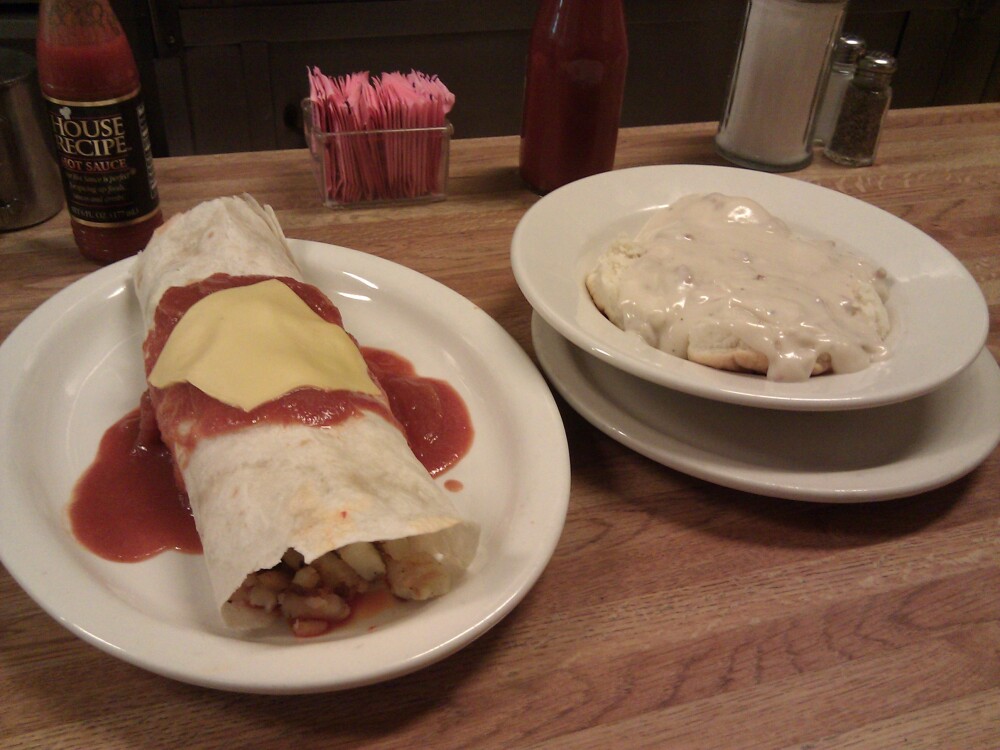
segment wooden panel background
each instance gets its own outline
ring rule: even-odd
[[[439,74],[458,97],[452,118],[457,138],[515,134],[519,131],[525,54],[537,2],[529,0],[112,0],[132,41],[144,80],[157,155],[240,151],[303,146],[297,102],[307,93],[306,66],[317,65],[328,74],[415,68]],[[630,42],[630,65],[621,123],[628,126],[707,121],[719,118],[747,0],[625,0]],[[851,0],[844,30],[862,34],[870,45],[896,54],[901,62],[894,86],[894,108],[999,100],[1000,96],[1000,0]],[[0,21],[13,14],[9,0],[0,0]],[[21,17],[34,0],[15,4]]]
[[[514,134],[519,130],[525,54],[535,3],[506,0],[388,0],[354,3],[296,3],[279,0],[220,4],[215,0],[183,0],[178,13],[185,44],[184,61],[192,138],[196,152],[302,147],[298,102],[307,92],[306,66],[316,65],[329,74],[415,68],[440,75],[458,97],[452,118],[457,138]],[[630,67],[621,123],[632,126],[715,120],[719,117],[742,23],[745,0],[625,0],[630,42]],[[853,0],[844,29],[864,35],[871,46],[894,53],[900,58],[893,107],[906,107],[988,99],[1000,40],[1000,23],[994,3],[971,3],[966,0]],[[196,82],[221,80],[230,82],[202,92]]]

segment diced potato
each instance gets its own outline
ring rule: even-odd
[[[316,593],[308,595],[301,595],[291,591],[287,591],[279,595],[282,612],[286,619],[292,620],[299,619],[320,619],[330,621],[338,621],[347,617],[350,612],[350,608],[342,598],[331,592]]]
[[[259,571],[256,574],[256,578],[259,585],[272,591],[279,592],[287,588],[291,582],[291,577],[284,571],[273,569]]]
[[[406,539],[384,542],[381,547],[386,554],[386,577],[393,595],[404,599],[424,600],[448,593],[452,586],[451,575],[447,567],[428,553],[415,548]]]
[[[282,557],[282,562],[296,572],[305,563],[303,555],[293,548],[289,548]]]
[[[360,542],[346,545],[337,550],[337,554],[361,577],[367,581],[371,582],[385,575],[386,568],[381,556],[375,546],[368,542]]]
[[[292,632],[296,637],[301,638],[316,637],[324,634],[330,630],[331,626],[330,621],[321,619],[302,619],[291,620],[290,625]]]
[[[312,561],[311,566],[316,569],[325,587],[345,596],[367,590],[367,582],[356,573],[354,569],[333,552],[329,552]]]
[[[300,567],[296,572],[291,581],[292,585],[304,589],[313,589],[319,586],[321,582],[321,577],[317,570],[311,565]]]

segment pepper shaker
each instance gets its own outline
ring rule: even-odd
[[[730,84],[726,105],[715,140],[716,150],[727,160],[741,166],[772,172],[792,171],[807,166],[813,158],[813,128],[818,105],[828,77],[833,48],[840,35],[847,0],[748,0],[743,32]]]
[[[825,146],[833,134],[845,92],[856,72],[858,59],[865,54],[865,40],[861,37],[851,33],[840,37],[834,51],[830,74],[823,100],[816,118],[816,124],[814,132],[814,143]]]
[[[845,93],[834,132],[824,152],[825,156],[836,163],[853,167],[870,165],[874,163],[885,115],[888,110],[892,97],[891,78],[897,67],[896,60],[889,54],[882,52],[873,52],[864,56],[860,61],[854,78]]]

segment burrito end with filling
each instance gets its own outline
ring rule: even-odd
[[[374,588],[387,587],[397,598],[422,600],[447,594],[471,563],[478,545],[479,526],[460,517],[453,504],[413,453],[382,389],[353,338],[344,330],[338,308],[316,288],[304,282],[273,211],[248,196],[213,199],[167,221],[134,263],[133,280],[146,331],[143,351],[150,405],[162,438],[172,453],[177,479],[187,493],[201,540],[214,596],[227,626],[250,630],[284,618],[298,635],[318,635],[349,615],[351,599]]]

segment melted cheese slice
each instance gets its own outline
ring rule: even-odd
[[[206,296],[188,309],[171,333],[148,379],[150,384],[160,389],[185,380],[221,402],[248,411],[302,386],[327,390],[347,390],[380,396],[381,391],[371,378],[361,352],[342,327],[324,320],[284,283],[273,279],[250,285],[222,290]]]

